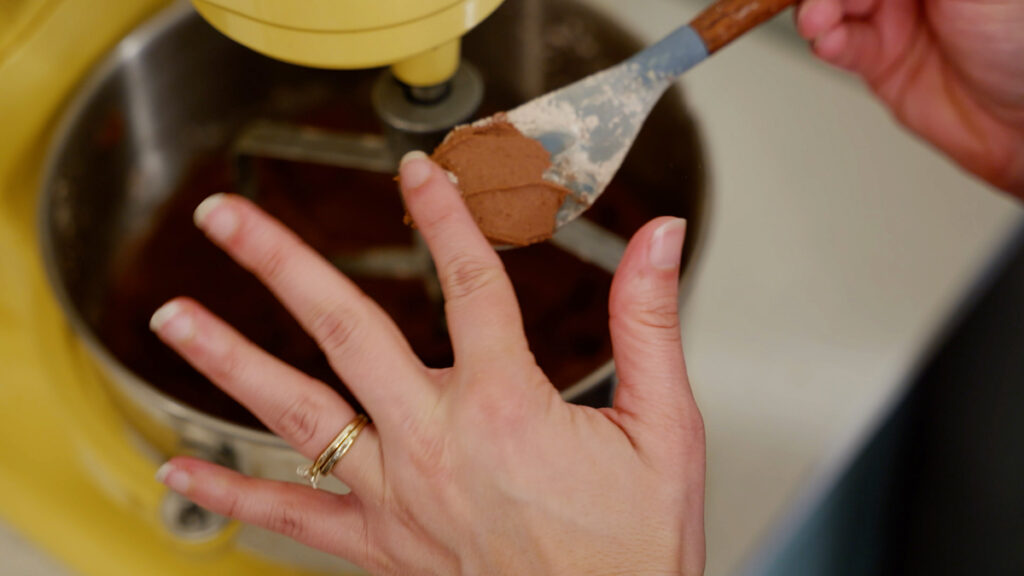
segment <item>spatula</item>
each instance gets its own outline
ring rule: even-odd
[[[595,74],[566,87],[533,100],[507,113],[507,119],[527,136],[538,140],[552,156],[552,165],[544,177],[568,188],[573,194],[568,197],[558,213],[557,227],[572,221],[590,207],[603,192],[622,164],[647,117],[658,100],[678,77],[741,35],[791,5],[796,0],[718,0],[687,25],[680,28],[661,41],[619,65]]]

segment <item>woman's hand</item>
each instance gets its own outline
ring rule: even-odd
[[[924,137],[972,172],[1003,189],[1024,198],[1024,2],[1017,0],[803,0],[796,13],[799,32],[813,43],[814,50],[823,60],[860,74],[903,124]]]
[[[499,258],[477,229],[460,196],[440,169],[418,153],[403,161],[401,181],[407,207],[432,251],[445,296],[456,366],[442,370],[425,369],[388,316],[357,287],[281,225],[239,196],[214,197],[197,208],[196,221],[209,237],[268,286],[314,338],[373,420],[333,472],[353,490],[347,496],[315,491],[307,486],[254,479],[199,460],[175,457],[158,475],[168,486],[210,510],[291,536],[299,541],[346,558],[376,574],[702,574],[704,565],[703,501],[705,465],[703,424],[686,376],[677,313],[678,270],[685,223],[667,217],[654,221],[635,235],[614,280],[610,304],[613,347],[620,383],[611,409],[597,410],[565,403],[535,363],[525,338],[517,301]],[[333,390],[263,352],[194,301],[176,298],[154,315],[153,326],[160,338],[307,457],[314,460],[356,413]]]

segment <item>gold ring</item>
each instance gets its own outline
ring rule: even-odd
[[[313,488],[317,489],[321,478],[329,475],[337,463],[349,451],[362,430],[369,422],[369,418],[363,414],[358,414],[337,436],[324,450],[313,464],[299,467],[296,474],[308,480]]]

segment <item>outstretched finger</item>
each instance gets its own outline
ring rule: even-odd
[[[458,191],[449,180],[444,171],[420,152],[413,152],[403,159],[401,170],[402,191],[410,214],[427,243],[434,259],[445,297],[448,323],[457,362],[470,361],[475,357],[489,359],[495,351],[506,355],[511,351],[527,349],[519,307],[511,282],[498,255],[481,232]]]
[[[215,195],[204,201],[196,210],[196,222],[203,231],[235,260],[255,274],[278,298],[324,351],[331,365],[385,433],[393,423],[398,430],[417,420],[423,407],[432,404],[432,392],[424,368],[390,317],[352,282],[283,225],[243,198],[232,195]]]
[[[347,559],[358,565],[369,568],[374,565],[362,504],[354,494],[342,495],[312,489],[301,485],[253,478],[214,464],[191,458],[175,458],[163,465],[157,473],[157,479],[176,492],[212,512],[279,533],[307,545]]]
[[[155,313],[151,321],[151,327],[161,339],[220,388],[246,407],[269,428],[308,458],[314,459],[356,415],[354,409],[334,390],[262,350],[220,319],[193,300],[178,298],[168,303]],[[363,432],[348,454],[335,466],[334,473],[363,497],[376,498],[382,484],[383,469],[380,463],[380,445],[374,429],[370,428]]]
[[[613,414],[641,451],[678,450],[681,445],[703,446],[703,424],[690,387],[683,354],[678,309],[679,270],[686,223],[679,219],[659,218],[638,231],[628,246],[613,282],[609,307],[614,359],[619,380],[613,403]],[[676,457],[665,457],[663,461],[677,461]]]

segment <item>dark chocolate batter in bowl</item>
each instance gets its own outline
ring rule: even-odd
[[[89,322],[102,343],[119,362],[159,390],[202,412],[257,429],[263,427],[243,408],[231,400],[164,345],[147,329],[150,316],[165,301],[183,295],[195,298],[270,353],[346,393],[313,340],[260,283],[207,240],[192,224],[192,210],[213,193],[238,191],[226,149],[196,155],[159,211],[147,221],[147,230],[142,238],[120,239],[111,264],[103,268],[104,279]],[[638,47],[633,40],[572,2],[544,2],[545,25],[534,30],[508,24],[520,15],[520,4],[509,1],[498,14],[465,39],[467,58],[487,74],[488,95],[478,117],[486,117],[621,60]],[[413,246],[415,232],[403,223],[404,207],[392,175],[260,159],[255,164],[259,204],[286,224],[321,253],[334,260],[372,248]],[[531,348],[541,368],[562,391],[595,373],[611,359],[607,304],[612,276],[550,245],[542,243],[500,252],[519,299]],[[672,215],[691,218],[683,268],[687,268],[703,224],[704,186],[701,151],[695,126],[677,93],[659,104],[624,166],[597,203],[583,216],[626,239],[653,216]],[[238,127],[248,118],[291,121],[327,129],[369,133],[381,131],[369,101],[374,72],[324,76],[288,68],[287,91],[276,91],[254,108],[239,109]],[[430,295],[422,279],[405,280],[355,275],[352,279],[391,315],[425,363],[431,366],[449,366],[453,359],[443,319],[443,304]],[[543,47],[543,68],[528,58],[522,46]]]
[[[466,202],[478,225],[488,239],[496,245],[526,246],[550,239],[555,230],[558,210],[571,192],[566,188],[542,177],[551,165],[551,156],[539,142],[525,136],[500,114],[482,123],[459,127],[451,133],[433,153],[432,158],[455,178]]]
[[[226,154],[196,164],[158,218],[149,235],[122,255],[100,324],[101,339],[126,366],[169,395],[204,412],[252,427],[262,427],[252,416],[156,339],[148,330],[148,317],[164,302],[181,294],[194,298],[233,325],[263,349],[345,393],[345,389],[314,342],[264,286],[214,246],[192,224],[192,211],[206,196],[234,188]],[[607,309],[611,278],[607,273],[547,244],[502,252],[502,258],[516,288],[524,316],[526,331],[539,365],[559,389],[565,389],[601,367],[611,356]],[[412,246],[414,232],[402,223],[403,207],[394,179],[387,175],[262,159],[257,164],[261,206],[284,222],[321,253],[332,257],[385,246]],[[422,281],[363,277],[352,278],[393,317],[425,364],[435,367],[451,365],[453,358],[443,320],[443,304],[431,299]],[[649,217],[629,205],[631,191],[622,183],[611,186],[601,201],[608,205],[605,225],[629,235]]]

